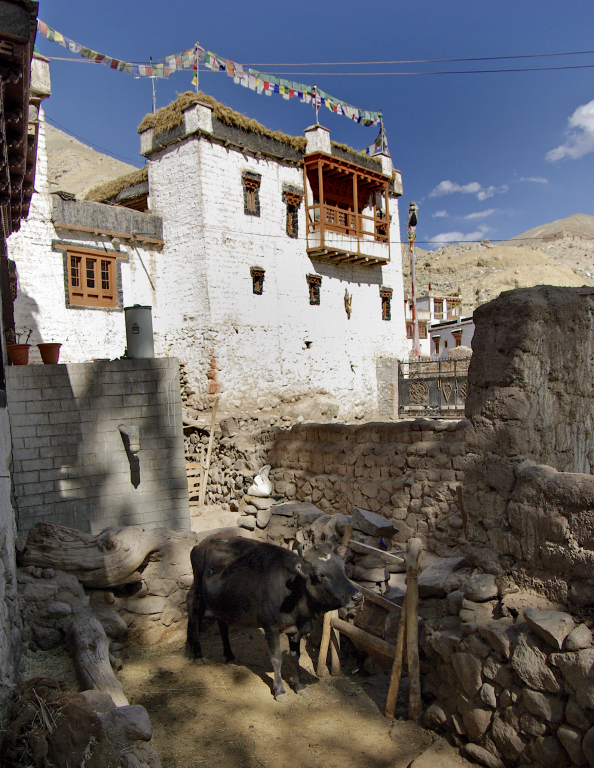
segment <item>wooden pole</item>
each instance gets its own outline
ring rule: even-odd
[[[317,676],[321,678],[327,675],[326,662],[329,644],[330,644],[331,632],[331,626],[332,612],[327,612],[324,616],[322,637],[318,659],[317,672]]]
[[[349,623],[338,618],[331,618],[331,627],[337,630],[349,637],[367,650],[393,658],[395,657],[395,646]]]
[[[402,610],[398,627],[394,661],[392,667],[385,711],[385,716],[389,718],[394,717],[401,678],[404,655],[405,641],[406,613],[406,603],[404,603]]]
[[[331,675],[334,676],[340,674],[341,669],[340,664],[340,658],[339,654],[340,650],[340,638],[338,630],[333,627],[333,622],[338,620],[338,611],[336,610],[331,612],[331,633],[330,640],[331,662]]]
[[[219,399],[219,395],[217,395],[213,403],[210,434],[206,459],[203,465],[203,471],[202,482],[200,487],[199,502],[200,507],[204,506],[205,500],[206,488],[208,481],[209,469],[210,465],[212,448],[214,440],[214,436],[216,413]]]
[[[416,721],[420,717],[422,709],[418,641],[418,575],[422,550],[422,541],[413,538],[408,541],[406,558],[407,576],[406,609],[407,618],[406,627],[407,654],[409,678],[409,719]]]

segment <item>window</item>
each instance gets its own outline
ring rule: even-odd
[[[444,299],[434,299],[434,317],[437,319],[443,319],[444,303]]]
[[[458,330],[460,331],[456,331],[452,332],[455,342],[455,347],[457,347],[461,346],[462,340],[462,330]]]
[[[311,274],[307,276],[307,280],[309,291],[309,301],[310,305],[320,305],[320,296],[321,276]]]
[[[68,248],[66,256],[68,283],[68,297],[70,306],[108,307],[117,307],[116,276],[116,256],[108,253],[103,253],[86,249],[75,250]]]
[[[427,323],[425,322],[419,322],[419,338],[422,339],[426,339],[427,337]]]
[[[283,198],[286,204],[286,232],[289,237],[298,238],[298,211],[303,195],[302,193],[292,188],[290,189],[286,189],[283,193]]]
[[[440,354],[440,336],[435,336],[433,338],[434,348],[434,352],[435,356]]]
[[[250,172],[245,172],[242,177],[244,196],[244,213],[247,215],[260,216],[260,208],[259,191],[261,180],[261,175]]]
[[[447,300],[447,312],[448,318],[456,317],[460,315],[460,300]]]
[[[251,273],[253,285],[253,293],[260,296],[263,292],[263,285],[265,270],[259,267],[251,267],[250,271]]]
[[[391,298],[393,292],[391,288],[383,287],[380,289],[380,293],[382,304],[382,320],[387,321],[391,321]]]
[[[406,324],[406,333],[407,339],[412,339],[413,335],[412,330],[412,323],[408,322]]]

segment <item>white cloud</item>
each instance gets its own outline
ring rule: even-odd
[[[488,209],[481,212],[477,212],[469,214],[463,217],[466,220],[471,220],[485,218],[491,215],[497,211],[497,209]]]
[[[429,193],[429,197],[437,197],[457,192],[464,194],[476,194],[477,198],[481,201],[494,196],[497,193],[501,194],[507,192],[509,188],[506,184],[500,187],[491,186],[484,188],[477,182],[471,182],[465,185],[460,185],[454,182],[447,180],[443,180]]]
[[[433,219],[434,218],[444,218],[449,216],[449,214],[444,210],[439,210],[432,214]]]
[[[448,232],[439,234],[430,239],[429,242],[440,245],[449,243],[477,241],[483,239],[485,234],[491,230],[491,228],[485,225],[481,225],[476,231],[465,234],[461,232]]]
[[[545,184],[549,183],[547,179],[542,177],[521,177],[519,180],[520,182],[525,181],[536,183]]]
[[[567,157],[577,159],[589,153],[594,151],[594,100],[578,107],[568,120],[567,141],[546,154],[545,159],[551,163]]]

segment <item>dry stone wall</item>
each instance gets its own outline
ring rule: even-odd
[[[508,292],[475,311],[474,353],[470,366],[466,414],[470,422],[465,434],[467,453],[464,462],[464,500],[469,516],[468,544],[463,548],[473,563],[492,573],[513,573],[516,579],[561,600],[583,605],[592,601],[593,589],[588,582],[594,557],[592,498],[594,463],[594,288],[561,288],[541,286]]]

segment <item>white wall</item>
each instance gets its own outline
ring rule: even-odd
[[[47,159],[43,113],[40,108],[40,116],[35,188],[28,218],[8,240],[8,254],[17,264],[18,293],[14,308],[16,332],[32,329],[30,362],[42,362],[36,346],[38,342],[62,342],[60,362],[80,362],[97,358],[112,358],[121,356],[126,348],[124,314],[121,309],[113,310],[67,307],[63,256],[63,252],[52,250],[56,240],[91,248],[114,250],[110,238],[66,230],[56,230],[51,221],[52,198],[49,194],[47,172]],[[124,258],[119,259],[125,304],[153,304],[156,300],[145,272],[139,259],[139,253],[155,284],[158,278],[159,254],[144,248],[131,248],[121,245]]]
[[[471,318],[465,322],[463,321],[449,326],[435,327],[431,328],[429,332],[431,339],[431,360],[447,360],[449,350],[456,347],[456,342],[453,333],[462,330],[461,346],[471,348],[475,327],[474,323]],[[435,346],[433,336],[440,336],[440,352],[438,356],[434,352]],[[447,340],[447,348],[444,346]]]

